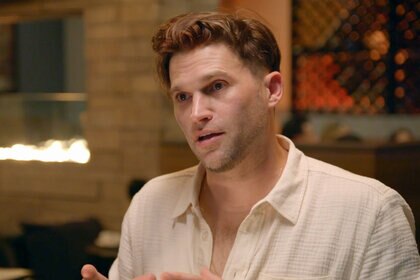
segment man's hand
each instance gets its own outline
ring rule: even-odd
[[[207,268],[203,268],[199,276],[185,273],[177,272],[165,272],[161,274],[160,280],[221,280],[221,278],[214,274],[210,272]],[[108,280],[106,277],[99,273],[93,265],[88,264],[83,266],[81,270],[81,274],[83,278],[82,280]],[[157,280],[156,276],[152,274],[148,274],[146,275],[138,276],[132,280]]]
[[[94,266],[89,264],[87,264],[83,266],[81,270],[82,280],[107,280],[107,278],[98,272]]]
[[[133,279],[134,280],[155,280],[157,279],[155,275],[151,274],[145,274],[147,275],[139,276]]]
[[[108,279],[96,270],[96,269],[93,265],[87,264],[83,266],[81,270],[82,280],[108,280]],[[139,276],[133,279],[134,280],[156,280],[156,277],[152,274],[146,274],[148,275]]]
[[[199,276],[185,273],[177,272],[165,272],[161,274],[160,280],[220,280],[222,279],[218,276],[210,272],[207,268],[203,268]],[[134,279],[137,280],[144,280],[142,279]]]

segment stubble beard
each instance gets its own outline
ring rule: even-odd
[[[220,147],[219,150],[214,152],[218,153],[222,153],[215,159],[207,161],[203,160],[202,162],[205,168],[210,171],[216,173],[226,172],[231,170],[240,164],[247,156],[251,152],[252,146],[258,145],[256,139],[262,136],[265,132],[266,127],[264,126],[264,122],[257,122],[252,129],[248,129],[243,133],[236,134],[236,137],[229,142],[226,147]],[[240,127],[248,127],[246,126],[237,126]]]

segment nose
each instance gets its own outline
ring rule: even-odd
[[[199,93],[195,94],[194,95],[192,101],[191,116],[192,120],[197,123],[210,120],[212,119],[212,111],[210,107],[210,99],[206,95]]]

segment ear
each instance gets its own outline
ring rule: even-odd
[[[283,90],[282,77],[280,73],[276,71],[272,72],[271,72],[264,77],[264,85],[269,95],[268,98],[269,104],[268,102],[269,107],[275,107],[281,99],[283,95]]]

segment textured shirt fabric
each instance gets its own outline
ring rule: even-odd
[[[270,193],[255,205],[240,226],[223,274],[223,280],[236,279],[262,280],[299,279],[420,279],[420,260],[414,237],[414,221],[410,208],[398,193],[374,179],[356,175],[339,168],[306,156],[285,137],[279,136],[279,143],[288,150],[288,158],[282,175]],[[200,213],[198,197],[205,170],[199,165],[189,169],[155,178],[149,181],[134,198],[123,221],[122,234],[118,257],[114,263],[109,275],[111,280],[131,280],[136,276],[151,272],[157,275],[164,271],[179,271],[199,274],[201,267],[209,267],[212,253],[212,232]]]

